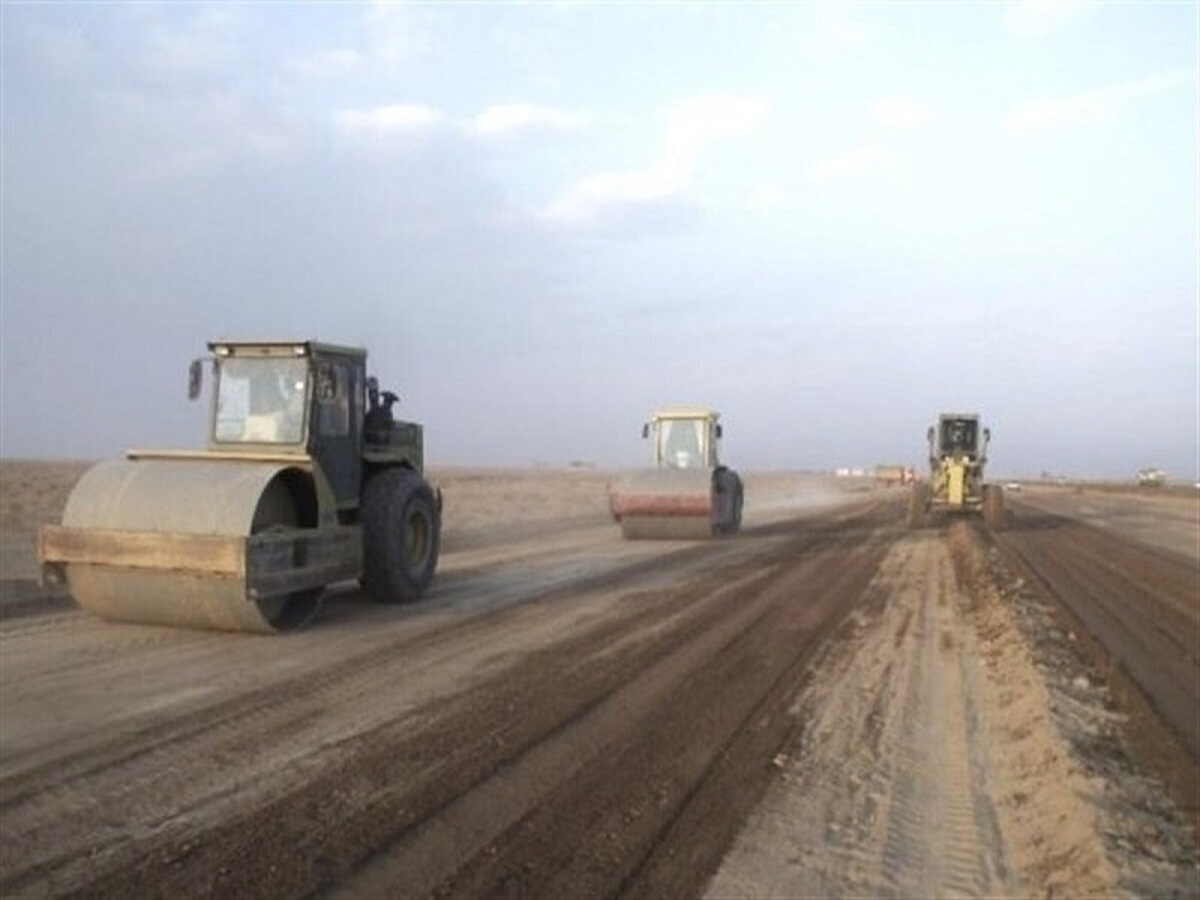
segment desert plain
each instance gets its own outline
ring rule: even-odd
[[[971,517],[906,529],[904,489],[811,473],[748,472],[743,533],[714,541],[625,541],[607,513],[607,473],[586,468],[433,470],[445,500],[440,568],[428,598],[400,607],[371,604],[354,583],[331,587],[316,620],[300,632],[268,637],[109,623],[79,611],[68,596],[38,586],[36,529],[55,520],[86,463],[0,460],[0,895],[7,897],[1123,897],[1200,895],[1196,832],[1200,789],[1200,497],[1190,488],[1139,491],[1102,485],[1029,484],[1008,496],[1008,523],[998,531]]]

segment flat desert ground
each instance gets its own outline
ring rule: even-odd
[[[992,531],[970,516],[907,530],[904,489],[807,473],[748,472],[742,533],[708,541],[625,541],[607,513],[608,473],[584,469],[434,469],[444,500],[441,564],[429,595],[414,605],[377,606],[352,583],[331,586],[318,617],[300,632],[264,636],[109,623],[38,585],[36,529],[55,521],[86,463],[4,460],[0,464],[0,895],[7,897],[997,897],[1194,897],[1200,894],[1196,831],[1200,792],[1200,500],[1191,488],[1148,491],[1036,484],[1008,495],[1007,526]]]

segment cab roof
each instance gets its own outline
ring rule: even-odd
[[[215,354],[225,356],[295,356],[340,355],[366,359],[367,353],[365,348],[334,344],[311,339],[289,340],[269,340],[217,339],[208,343],[208,349]]]
[[[651,415],[651,420],[655,421],[663,419],[710,419],[715,421],[721,417],[719,413],[712,409],[700,407],[666,407],[654,411]]]

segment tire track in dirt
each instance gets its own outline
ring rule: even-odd
[[[855,616],[852,630],[824,654],[812,686],[798,702],[794,714],[806,724],[802,733],[779,759],[779,778],[707,889],[708,898],[747,896],[870,896],[891,897],[986,896],[1014,892],[1020,885],[1008,869],[997,817],[989,795],[986,722],[980,720],[987,701],[977,677],[977,657],[966,618],[969,601],[959,590],[949,550],[938,531],[909,534],[890,547],[869,588],[870,601]]]
[[[903,655],[908,664],[899,718],[884,759],[896,754],[886,814],[883,866],[887,897],[988,896],[1006,888],[1002,845],[988,797],[980,790],[985,784],[986,763],[980,760],[981,740],[976,721],[981,700],[971,664],[976,658],[973,648],[964,646],[962,600],[946,548],[939,542],[923,541],[897,589],[918,595],[915,627],[905,635],[912,641]]]
[[[533,809],[439,886],[438,897],[578,896],[693,897],[762,789],[767,761],[795,725],[785,711],[803,680],[803,671],[814,645],[849,612],[882,551],[879,535],[859,527],[823,551],[793,543],[785,561],[777,561],[762,583],[730,593],[706,625],[706,633],[638,674],[612,699],[617,706],[610,724],[618,752],[599,752]],[[663,702],[638,707],[630,698],[648,692],[666,695]],[[371,894],[396,878],[370,878]],[[354,881],[345,896],[359,895],[364,882]]]
[[[622,570],[588,594],[562,594],[477,616],[413,640],[389,639],[368,651],[192,713],[193,721],[170,717],[157,726],[113,739],[101,753],[79,753],[73,773],[55,788],[62,760],[3,783],[4,892],[81,890],[106,895],[290,895],[330,885],[386,844],[551,736],[672,647],[690,642],[704,617],[720,618],[718,585],[730,584],[753,596],[764,560],[836,544],[846,525],[788,541],[771,536],[706,548],[731,571],[690,582],[687,590],[612,596],[617,585],[639,583]],[[658,560],[685,573],[697,569],[704,549]],[[456,653],[473,661],[452,678]],[[380,695],[379,684],[406,686]]]
[[[313,630],[280,638],[218,634],[136,626],[110,626],[85,615],[45,616],[7,624],[0,630],[5,668],[21,672],[5,686],[5,701],[11,709],[26,697],[32,700],[86,670],[88,681],[116,684],[131,677],[133,665],[145,672],[173,672],[204,668],[234,644],[259,646],[265,654],[309,656],[309,651],[327,651],[332,640],[328,624],[356,616],[404,620],[405,630],[376,637],[351,636],[349,652],[305,665],[301,671],[289,666],[279,681],[173,710],[185,686],[150,724],[111,728],[102,734],[87,733],[77,742],[56,740],[53,747],[36,746],[28,753],[7,746],[0,786],[0,811],[23,796],[119,763],[123,759],[187,740],[196,733],[227,721],[241,727],[283,709],[301,681],[305,690],[352,680],[394,660],[405,660],[403,673],[381,673],[387,678],[413,675],[410,648],[429,642],[431,665],[444,664],[451,645],[473,655],[481,637],[501,622],[516,599],[552,603],[582,591],[598,590],[657,572],[681,574],[694,567],[716,564],[728,548],[692,544],[647,558],[618,556],[598,571],[572,578],[569,585],[535,576],[534,560],[559,562],[563,546],[553,543],[536,551],[527,549],[508,559],[508,567],[486,576],[455,578],[428,603],[417,607],[384,609],[353,595],[330,602]],[[474,592],[492,596],[508,568],[525,577],[521,594],[464,618],[456,615],[455,599]],[[47,655],[43,649],[47,640],[69,640],[70,651]],[[203,685],[190,688],[202,695]]]
[[[7,848],[21,848],[26,878],[66,869],[85,846],[89,864],[136,838],[153,844],[155,834],[171,831],[179,818],[219,819],[245,804],[241,792],[262,793],[267,787],[296,778],[295,767],[329,766],[354,753],[356,744],[402,720],[405,731],[421,732],[424,709],[463,689],[448,677],[455,654],[471,658],[471,679],[486,680],[507,665],[516,647],[500,636],[533,631],[533,618],[544,640],[569,633],[576,617],[557,614],[558,628],[545,620],[554,616],[545,599],[535,607],[510,608],[456,623],[431,635],[396,640],[287,681],[230,698],[186,716],[170,716],[157,725],[112,739],[0,782],[0,838]],[[671,607],[628,608],[620,618],[601,622],[570,642],[599,647],[674,614]],[[380,699],[379,684],[405,684],[405,698]],[[21,886],[7,870],[0,889]],[[125,823],[120,811],[148,807]],[[172,785],[168,802],[154,801],[165,785]],[[295,748],[308,748],[309,759],[297,758]],[[120,824],[111,830],[103,826],[106,818]],[[48,855],[39,862],[34,847]]]
[[[772,762],[793,738],[801,724],[790,713],[796,697],[810,677],[813,659],[864,599],[864,592],[892,538],[885,529],[861,534],[856,545],[825,561],[818,572],[793,572],[780,591],[792,604],[803,602],[814,617],[823,606],[827,615],[821,620],[809,619],[803,635],[789,634],[781,625],[779,633],[784,639],[776,651],[787,661],[771,688],[744,719],[741,726],[712,759],[705,779],[699,783],[625,890],[630,897],[697,897],[749,814],[759,802],[773,775]]]
[[[1130,708],[1135,724],[1128,732],[1142,755],[1167,783],[1177,803],[1200,825],[1200,665],[1200,568],[1195,561],[1147,546],[1132,543],[1092,526],[1044,513],[1032,513],[1023,528],[996,536],[998,545],[1010,567],[1061,608],[1063,617],[1095,644],[1088,649],[1093,660]]]
[[[1197,889],[1195,858],[1174,844],[1180,826],[1166,811],[1150,813],[1153,793],[1138,777],[1112,768],[1098,774],[1076,738],[1107,713],[1095,706],[1067,709],[1057,688],[1050,689],[1014,612],[1022,609],[992,565],[983,533],[961,521],[945,530],[911,533],[891,547],[849,629],[827,647],[795,711],[805,728],[778,759],[779,774],[706,890],[708,899],[751,896],[1187,896]]]

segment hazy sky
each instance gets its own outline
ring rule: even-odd
[[[924,432],[939,410],[978,410],[992,428],[995,471],[1129,477],[1139,466],[1162,465],[1179,478],[1197,478],[1197,3],[1044,2],[203,4],[2,4],[2,317],[0,321],[0,455],[101,458],[134,446],[202,446],[204,408],[185,399],[187,365],[213,337],[311,337],[369,347],[372,370],[402,397],[401,413],[424,423],[431,463],[637,465],[647,452],[639,426],[655,405],[706,404],[723,412],[726,461],[745,470],[924,461]]]

